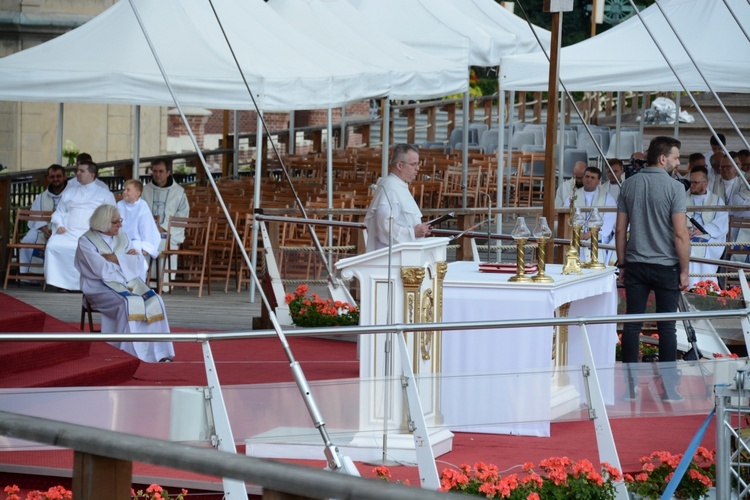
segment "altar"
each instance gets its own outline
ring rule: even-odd
[[[563,335],[555,336],[555,328],[548,326],[489,330],[443,331],[442,338],[443,351],[441,399],[444,425],[453,431],[549,436],[549,422],[553,417],[553,400],[565,392],[567,400],[585,394],[580,377],[571,377],[568,384],[565,374],[555,373],[554,346]],[[561,275],[562,265],[547,265],[547,273],[554,279],[554,283],[508,283],[509,274],[479,272],[477,262],[454,262],[449,265],[443,284],[443,321],[448,322],[553,318],[560,315],[568,317],[614,315],[617,309],[616,279],[613,267],[602,270],[584,270],[582,275]],[[586,326],[597,368],[609,368],[614,364],[617,337],[615,324]],[[583,362],[580,327],[572,325],[567,328],[567,365],[580,366]],[[598,371],[606,404],[613,403],[614,381],[611,368],[607,377]]]

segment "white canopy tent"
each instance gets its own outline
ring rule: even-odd
[[[267,4],[296,30],[325,46],[352,59],[367,61],[372,66],[389,71],[391,75],[390,99],[423,99],[439,97],[465,91],[467,87],[466,72],[468,57],[461,62],[444,60],[419,51],[388,36],[371,26],[362,15],[343,0],[272,0]]]
[[[381,27],[388,34],[406,44],[432,54],[440,54],[445,51],[445,45],[453,45],[456,35],[469,38],[469,64],[476,66],[498,66],[503,56],[526,52],[537,45],[529,42],[534,37],[527,25],[524,31],[520,18],[503,23],[503,15],[485,5],[481,9],[483,2],[476,0],[458,3],[447,0],[350,0],[348,1],[373,23]],[[538,31],[549,43],[549,33],[538,27]],[[409,20],[407,29],[403,23],[393,22],[396,18]]]
[[[682,88],[639,19],[634,16],[621,24],[595,37],[562,49],[560,55],[560,77],[569,91],[682,91]],[[722,1],[688,0],[660,0],[659,3],[716,92],[750,92],[750,43]],[[653,5],[642,11],[642,17],[690,91],[704,91],[708,89],[657,6]],[[500,85],[507,90],[546,91],[548,83],[549,64],[543,53],[505,56],[501,64]],[[750,25],[750,4],[745,0],[726,0],[733,12],[744,26]]]
[[[0,59],[0,99],[12,101],[40,101],[129,104],[164,106],[174,105],[128,0],[121,0],[105,12],[78,28],[43,44]],[[390,93],[390,74],[386,71],[336,53],[297,32],[278,20],[277,15],[261,2],[249,1],[214,0],[214,4],[259,107],[264,110],[319,109]],[[182,105],[226,109],[254,109],[209,3],[201,0],[168,0],[156,2],[137,0],[136,6]]]

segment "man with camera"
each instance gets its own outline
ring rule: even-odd
[[[688,287],[690,240],[686,222],[685,190],[683,184],[672,178],[671,172],[680,165],[679,141],[671,137],[659,136],[652,139],[647,152],[647,166],[625,180],[619,197],[615,236],[620,280],[625,285],[628,315],[645,313],[649,292],[654,291],[657,313],[668,313],[677,311],[680,292]],[[677,347],[675,321],[658,321],[657,326],[659,334],[659,361],[670,364],[661,369],[664,402],[675,403],[684,399],[677,391],[678,377],[675,364]],[[622,339],[622,363],[629,364],[637,363],[642,323],[624,323]],[[627,390],[624,399],[635,400],[638,396],[637,371],[627,365]]]

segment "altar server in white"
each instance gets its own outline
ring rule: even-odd
[[[122,195],[123,199],[117,203],[117,208],[123,219],[122,229],[129,238],[134,249],[143,254],[145,266],[141,277],[145,282],[150,258],[158,258],[159,250],[162,238],[149,205],[140,197],[143,190],[143,184],[138,179],[131,179],[125,182]]]
[[[725,243],[728,230],[728,213],[724,211],[701,211],[697,209],[693,212],[688,209],[687,215],[697,222],[705,231],[705,233],[688,219],[688,229],[691,239],[691,257],[700,257],[720,260],[725,250],[725,246],[709,246],[695,245],[695,243]],[[708,173],[705,166],[694,166],[690,174],[690,190],[686,194],[686,206],[721,206],[726,205],[719,196],[707,190],[708,182]],[[690,262],[689,269],[690,274],[689,283],[691,287],[697,282],[716,278],[711,276],[700,277],[691,275],[698,274],[715,274],[718,269],[718,265]]]
[[[79,237],[89,230],[89,220],[95,209],[102,204],[115,205],[115,198],[111,192],[95,183],[98,172],[97,165],[93,162],[83,162],[77,168],[76,176],[78,185],[68,187],[64,190],[59,203],[52,217],[52,225],[53,233],[47,244],[45,252],[44,274],[47,284],[52,285],[64,290],[79,290],[80,275],[73,264],[74,257]]]
[[[576,207],[616,207],[616,200],[609,194],[608,190],[600,186],[601,178],[601,171],[596,167],[586,167],[583,178],[583,187],[576,190],[577,196]],[[616,218],[616,212],[601,212],[600,214],[603,220],[603,224],[599,232],[599,244],[614,244],[614,233]],[[614,252],[600,248],[598,258],[602,264],[609,265]],[[590,247],[581,247],[580,259],[584,262],[590,262]],[[591,232],[586,223],[581,234],[581,242],[590,242]],[[585,212],[584,216],[587,223],[591,212]],[[570,198],[566,202],[566,206],[570,206]]]
[[[52,212],[56,209],[63,192],[67,185],[64,167],[58,164],[54,164],[47,168],[47,179],[48,185],[46,189],[36,197],[31,206],[31,210],[36,211],[41,211]],[[33,221],[28,224],[29,230],[25,236],[21,240],[22,243],[46,243],[52,233],[51,223],[46,223]],[[43,252],[30,249],[24,248],[20,250],[20,261],[26,263],[33,261],[42,263],[44,258]],[[33,267],[32,272],[39,274],[43,273],[43,268],[39,267]],[[29,272],[30,267],[22,267],[20,272],[25,273]]]
[[[416,178],[420,165],[419,154],[416,148],[408,144],[399,144],[394,147],[391,159],[389,176],[377,180],[376,192],[366,214],[365,223],[368,232],[367,243],[367,251],[372,251],[389,246],[391,220],[391,215],[393,219],[392,244],[397,244],[410,241],[429,236],[431,232],[429,224],[421,222],[422,214],[414,198],[409,191],[408,184]]]
[[[102,313],[102,333],[136,333],[153,334],[170,332],[164,305],[161,298],[140,279],[145,259],[141,252],[134,249],[127,235],[119,230],[123,221],[117,208],[110,205],[100,205],[89,220],[91,228],[80,238],[75,255],[75,267],[80,273],[80,286],[90,305]],[[139,341],[112,343],[117,347],[147,362],[170,361],[175,357],[172,342]]]

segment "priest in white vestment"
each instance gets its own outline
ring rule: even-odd
[[[585,162],[579,161],[575,163],[572,171],[573,177],[563,182],[557,189],[555,199],[555,206],[558,208],[566,206],[569,206],[569,200],[575,190],[583,187],[583,178],[587,165]]]
[[[696,243],[725,243],[728,230],[728,213],[724,211],[702,211],[696,209],[692,212],[688,210],[688,228],[691,239],[691,257],[700,257],[720,260],[725,250],[725,246],[710,246],[696,245]],[[708,174],[705,166],[695,166],[690,172],[690,190],[686,194],[686,206],[721,206],[725,205],[722,199],[715,194],[708,191]],[[716,274],[719,266],[710,264],[691,261],[689,267],[689,286],[692,287],[695,283],[709,279],[716,282],[716,276],[692,276],[695,275]]]
[[[68,187],[64,190],[59,203],[52,217],[52,225],[53,233],[46,246],[44,268],[45,279],[48,285],[52,285],[64,290],[79,290],[80,275],[73,264],[74,257],[79,237],[89,230],[89,220],[95,209],[102,204],[116,205],[114,195],[108,190],[95,183],[98,172],[96,164],[92,162],[84,162],[78,166],[76,176],[78,185]]]
[[[55,212],[63,191],[67,186],[65,170],[61,165],[54,164],[47,168],[47,188],[37,196],[31,206],[31,210],[38,211]],[[45,223],[41,221],[29,221],[28,226],[29,230],[20,242],[24,243],[41,244],[46,243],[52,234],[51,223]],[[21,248],[19,258],[22,263],[28,263],[33,261],[42,264],[44,257],[43,251]],[[28,273],[30,268],[35,275],[43,273],[43,267],[21,267],[20,273]]]
[[[408,184],[416,178],[420,165],[419,154],[416,148],[408,144],[397,144],[394,149],[391,159],[390,172],[388,176],[378,180],[375,194],[366,214],[365,221],[367,228],[367,252],[387,247],[391,239],[393,245],[422,238],[430,235],[431,229],[429,224],[421,222],[422,214],[414,198],[409,191]]]
[[[158,216],[160,229],[162,236],[159,252],[164,250],[170,217],[179,217],[184,218],[189,217],[189,204],[184,190],[174,179],[172,175],[172,166],[170,161],[161,158],[151,161],[152,182],[143,186],[142,198],[150,208],[153,215]],[[175,251],[184,240],[184,228],[174,228],[170,237],[170,249]],[[177,255],[172,255],[170,259],[170,269],[177,269]],[[152,279],[156,277],[152,271]]]
[[[586,167],[583,179],[583,187],[577,190],[576,207],[617,207],[616,200],[600,185],[601,179],[601,171],[596,167]],[[616,221],[616,212],[600,212],[603,224],[599,231],[599,243],[607,245],[614,244],[614,233]],[[587,223],[592,212],[588,211],[584,213],[585,222],[580,239],[582,243],[590,243],[591,233]],[[599,248],[598,261],[608,266],[614,255],[613,251]],[[581,262],[590,262],[590,247],[581,246],[580,253]],[[570,206],[570,198],[567,199],[565,206]]]
[[[164,305],[161,298],[140,279],[145,259],[141,252],[135,250],[126,234],[120,231],[122,219],[116,206],[103,205],[96,209],[90,220],[91,228],[80,238],[75,255],[75,267],[80,273],[80,287],[91,306],[102,312],[102,333],[133,333],[156,334],[170,332]],[[147,362],[170,361],[175,357],[172,342],[154,341],[112,343],[117,347]]]
[[[123,199],[117,203],[117,208],[123,219],[122,229],[129,238],[134,250],[143,253],[145,266],[141,278],[146,282],[149,258],[157,258],[159,254],[159,248],[162,240],[159,229],[149,206],[141,197],[143,186],[140,180],[131,179],[125,182],[122,195]]]

